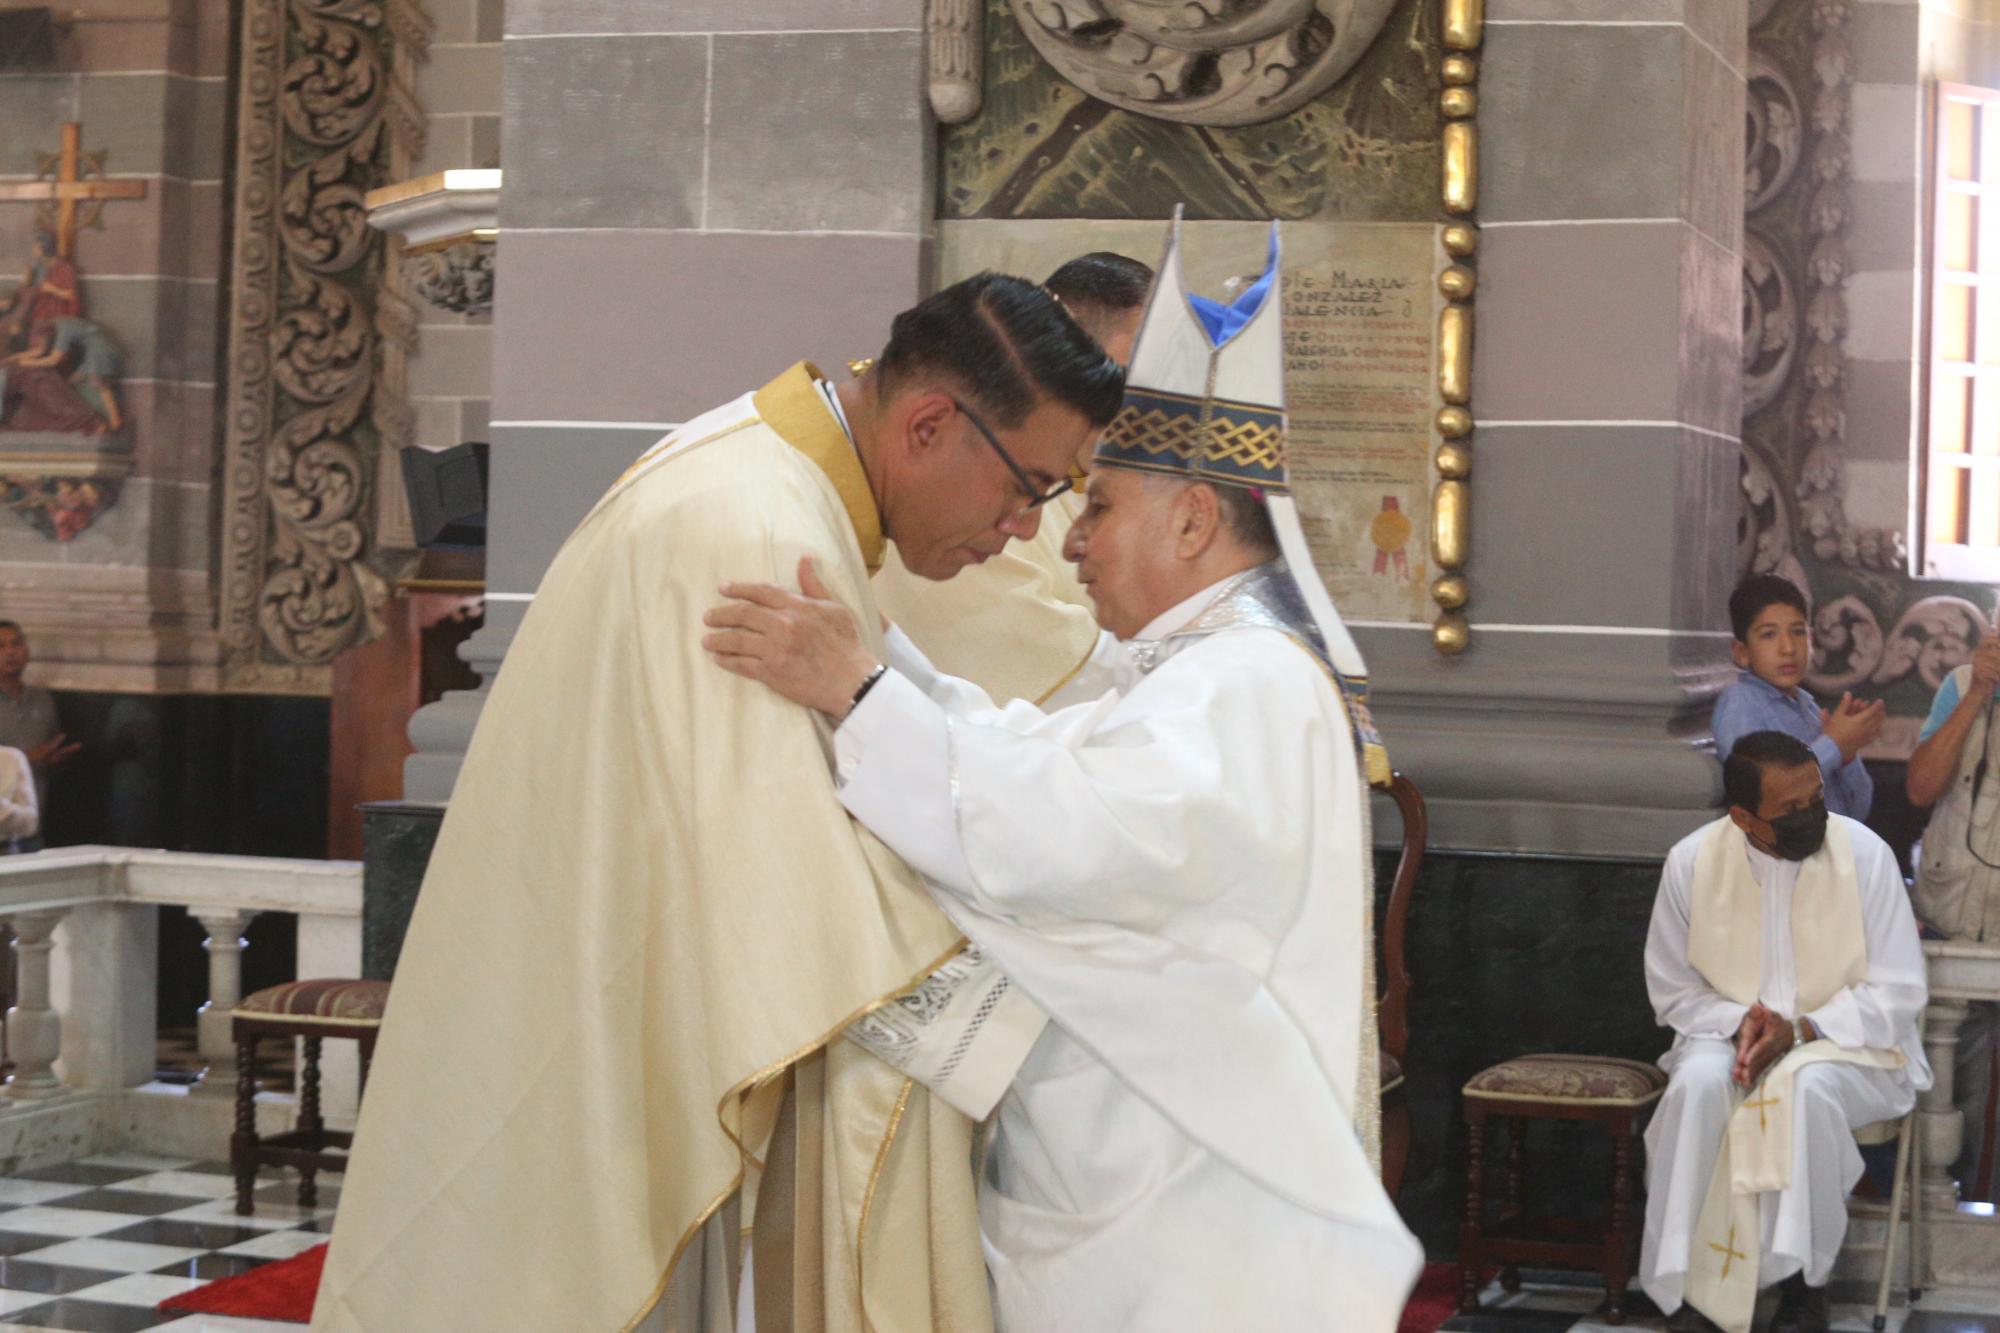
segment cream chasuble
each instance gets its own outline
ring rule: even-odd
[[[1748,1092],[1737,1089],[1695,1224],[1685,1275],[1685,1299],[1729,1333],[1748,1333],[1753,1319],[1765,1239],[1761,1196],[1794,1187],[1794,1099],[1800,1070],[1826,1061],[1885,1071],[1903,1071],[1914,1032],[1890,1034],[1882,1022],[1859,1024],[1879,1037],[1901,1037],[1876,1047],[1819,1039],[1790,1051]],[[1789,903],[1790,948],[1777,955],[1789,960],[1795,997],[1783,1016],[1812,1015],[1829,1037],[1855,1036],[1841,1009],[1858,1009],[1852,992],[1870,981],[1870,942],[1852,838],[1874,835],[1834,816],[1821,849],[1798,865]],[[1709,988],[1741,1012],[1769,995],[1766,891],[1751,872],[1744,832],[1725,816],[1702,831],[1695,859],[1687,919],[1686,961]]]
[[[792,584],[806,554],[872,638],[878,620],[867,580],[883,542],[860,465],[802,364],[760,391],[685,425],[642,458],[575,531],[553,563],[497,677],[445,820],[401,959],[315,1313],[314,1329],[615,1332],[639,1326],[717,1333],[731,1326],[736,1227],[754,1228],[759,1327],[808,1333],[920,1333],[991,1328],[977,1236],[969,1121],[836,1034],[959,950],[961,938],[904,865],[840,809],[827,772],[827,734],[811,713],[713,666],[700,649],[701,618],[725,578]]]

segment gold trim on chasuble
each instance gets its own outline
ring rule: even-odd
[[[727,1112],[732,1103],[739,1104],[762,1085],[784,1074],[792,1065],[827,1046],[854,1023],[912,990],[965,948],[963,937],[899,988],[860,1007],[817,1038],[732,1085],[717,1103],[716,1113],[719,1127],[738,1149],[742,1159],[761,1165],[731,1126]],[[706,1223],[742,1185],[746,1174],[740,1165],[732,1182],[709,1202],[682,1234],[656,1287],[639,1311],[623,1327],[619,1333],[632,1333],[653,1311],[663,1296],[687,1247]],[[910,1081],[906,1081],[880,1145],[864,1198],[871,1203],[875,1184],[898,1129],[911,1091]],[[860,1263],[860,1238],[857,1234],[857,1271]],[[861,1218],[865,1227],[866,1205]]]
[[[753,394],[753,405],[759,417],[787,442],[817,465],[832,483],[852,525],[869,575],[879,572],[884,556],[885,541],[878,510],[856,447],[834,417],[817,385],[828,378],[811,363],[801,361]]]

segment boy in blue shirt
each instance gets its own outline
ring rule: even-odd
[[[1879,736],[1887,710],[1882,700],[1864,704],[1845,693],[1832,711],[1824,710],[1801,685],[1811,655],[1806,598],[1796,585],[1777,575],[1753,574],[1737,585],[1729,604],[1733,638],[1732,657],[1740,669],[1738,678],[1718,696],[1711,720],[1718,758],[1726,758],[1740,737],[1761,730],[1783,731],[1810,746],[1822,770],[1827,808],[1833,813],[1864,821],[1872,805],[1873,783],[1858,755]]]

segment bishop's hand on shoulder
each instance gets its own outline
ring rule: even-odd
[[[726,600],[706,613],[702,619],[711,632],[703,636],[702,645],[724,669],[767,685],[791,701],[815,709],[837,720],[844,716],[857,691],[880,664],[862,643],[854,615],[823,584],[810,557],[803,557],[798,568],[800,591],[796,593],[767,583],[726,582],[718,589]]]

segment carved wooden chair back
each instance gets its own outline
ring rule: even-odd
[[[1426,805],[1416,785],[1402,773],[1395,773],[1387,790],[1397,806],[1402,825],[1401,850],[1379,934],[1381,945],[1379,1031],[1381,1048],[1400,1064],[1405,1060],[1408,1037],[1408,999],[1412,984],[1405,957],[1406,928],[1410,905],[1427,846],[1428,828]]]

